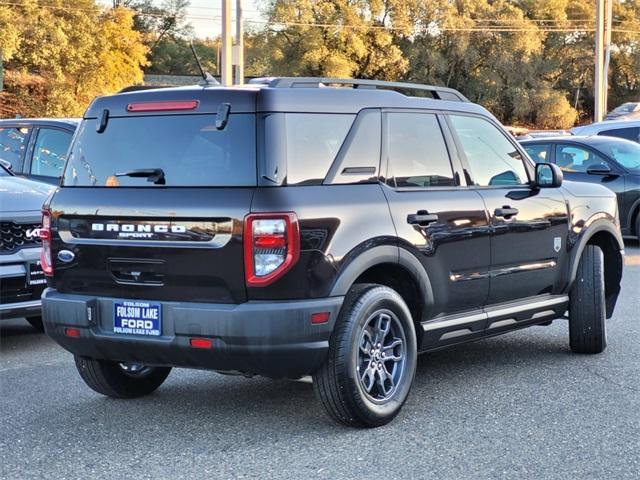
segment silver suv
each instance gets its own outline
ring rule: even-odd
[[[0,167],[0,318],[24,317],[36,328],[42,330],[41,309],[40,297],[46,283],[40,263],[41,242],[39,236],[42,205],[53,188],[51,185],[29,180],[15,176],[4,167]]]

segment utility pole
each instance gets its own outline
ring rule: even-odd
[[[603,108],[602,101],[603,95],[602,91],[603,87],[603,83],[602,79],[604,67],[604,14],[605,10],[604,5],[604,0],[596,0],[596,15],[595,48],[595,61],[594,84],[594,122],[598,122],[602,120],[603,116]]]
[[[244,83],[244,46],[243,23],[243,11],[242,0],[236,0],[236,43],[234,47],[234,84],[240,85]]]
[[[231,0],[222,0],[222,27],[221,34],[222,38],[221,45],[221,66],[220,70],[221,74],[221,84],[224,86],[228,86],[232,85],[232,49],[231,26]]]
[[[608,77],[610,60],[611,44],[613,4],[613,0],[605,0],[605,16],[604,51],[604,60],[603,75],[602,79],[603,83],[603,91],[602,89],[603,97],[602,101],[603,115],[605,115],[608,111]]]
[[[610,52],[612,21],[612,0],[596,0],[596,21],[595,44],[595,64],[594,87],[594,121],[598,122],[602,120],[607,110],[608,84],[608,72]]]

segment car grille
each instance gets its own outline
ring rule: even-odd
[[[41,242],[38,233],[41,224],[20,224],[13,222],[0,222],[0,253],[11,253],[21,249],[29,247],[40,246]]]

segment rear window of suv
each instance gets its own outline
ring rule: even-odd
[[[216,114],[192,115],[135,116],[110,118],[104,132],[97,133],[96,128],[100,119],[87,119],[82,123],[76,139],[72,146],[63,180],[63,187],[94,187],[117,186],[158,187],[146,178],[119,175],[133,170],[150,169],[163,169],[167,187],[255,186],[257,182],[256,175],[255,114],[231,114],[224,129],[216,130]]]

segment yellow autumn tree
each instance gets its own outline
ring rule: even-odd
[[[125,86],[142,82],[142,67],[146,65],[147,48],[143,43],[139,32],[133,30],[133,16],[130,10],[123,8],[107,9],[93,0],[77,0],[72,3],[62,0],[14,0],[14,5],[4,7],[3,11],[8,11],[12,22],[18,29],[17,35],[0,35],[0,48],[3,52],[7,74],[7,92],[11,95],[17,113],[22,114],[50,116],[80,116],[95,96],[115,92]],[[20,83],[10,83],[9,79],[20,79],[26,76],[38,76],[43,80],[46,90],[44,96],[34,105],[32,98],[24,104],[30,106],[28,112],[21,112],[21,98],[26,100],[30,92]],[[0,10],[0,32],[3,17]]]

